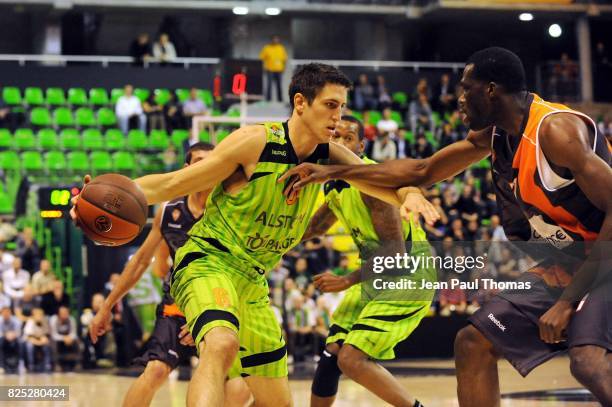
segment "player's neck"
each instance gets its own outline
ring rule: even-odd
[[[520,92],[514,95],[508,95],[500,101],[500,107],[497,111],[501,112],[501,117],[495,122],[496,126],[501,128],[513,135],[521,136],[522,127],[525,119],[525,115],[528,114],[529,92]]]
[[[206,201],[210,192],[211,191],[203,191],[192,194],[189,194],[187,202],[190,211],[194,216],[195,218],[199,218],[202,214],[206,204]]]
[[[314,151],[319,143],[319,141],[315,135],[313,135],[300,119],[292,117],[289,120],[287,124],[289,131],[289,137],[294,150],[300,161],[311,155]]]

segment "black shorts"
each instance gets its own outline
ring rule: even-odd
[[[187,346],[180,344],[180,340],[178,336],[182,327],[186,322],[185,318],[173,316],[158,316],[156,320],[154,330],[151,336],[145,345],[145,350],[142,355],[134,359],[134,364],[145,366],[150,360],[158,360],[164,362],[173,369],[177,367],[181,362],[189,360],[193,356],[197,355],[195,346]]]
[[[539,318],[555,304],[564,289],[548,287],[540,276],[527,272],[516,281],[531,282],[531,290],[506,290],[501,292],[480,308],[469,320],[517,370],[524,377],[536,367],[572,347],[583,345],[595,345],[612,350],[612,277],[598,285],[580,302],[567,328],[567,340],[558,344],[547,344],[540,339],[539,328]]]

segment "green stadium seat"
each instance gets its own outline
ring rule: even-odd
[[[45,101],[42,89],[38,87],[28,87],[25,89],[24,98],[26,103],[31,106],[38,105],[44,105]]]
[[[380,121],[382,117],[382,116],[380,112],[375,110],[371,110],[370,112],[369,110],[369,124],[376,126],[379,120]]]
[[[12,106],[21,105],[23,102],[21,92],[19,88],[15,87],[4,87],[2,94],[3,99],[6,104]]]
[[[56,106],[65,105],[66,101],[64,90],[61,88],[56,87],[46,88],[46,103],[51,106]]]
[[[399,127],[403,127],[404,126],[404,122],[403,122],[401,113],[397,111],[392,111],[391,114],[391,120],[392,120],[397,123]]]
[[[199,134],[199,140],[202,142],[206,142],[210,143],[211,141],[210,135],[208,131],[206,130],[201,130]]]
[[[115,171],[122,173],[132,173],[136,168],[136,162],[135,158],[133,154],[129,152],[115,152],[113,156],[114,167]]]
[[[61,127],[65,127],[74,126],[74,120],[72,112],[69,108],[61,107],[56,109],[53,113],[53,121],[56,126]]]
[[[4,128],[0,128],[0,149],[2,149],[9,148],[13,146],[13,138],[11,133],[9,129]]]
[[[411,144],[415,142],[414,132],[410,131],[407,130],[404,135],[405,140]]]
[[[155,101],[157,104],[164,105],[170,100],[170,91],[167,89],[163,89],[159,88],[161,89],[155,89],[154,91],[154,95]]]
[[[433,132],[429,131],[425,131],[425,136],[428,142],[431,143],[435,150],[436,149],[437,149],[439,142],[438,144],[438,140],[435,139]]]
[[[89,171],[90,167],[90,163],[89,158],[85,152],[81,151],[73,151],[68,153],[67,158],[67,166],[70,171],[74,173],[83,173]]]
[[[14,138],[14,142],[16,147],[21,150],[36,149],[36,140],[33,133],[31,129],[27,128],[20,128],[15,131]]]
[[[9,214],[13,213],[14,209],[13,204],[14,200],[10,198],[12,197],[5,191],[4,190],[0,191],[0,213],[3,214]]]
[[[401,107],[406,106],[408,102],[408,97],[406,93],[405,92],[397,91],[399,92],[394,92],[392,96],[392,101],[396,103]]]
[[[39,126],[50,126],[52,121],[51,116],[48,109],[44,107],[37,107],[32,109],[30,113],[30,121],[32,125]]]
[[[164,130],[151,130],[149,137],[149,144],[151,148],[158,150],[164,150],[169,146],[170,142],[167,132]]]
[[[117,100],[124,94],[124,90],[121,88],[113,88],[111,91],[111,102],[113,105],[116,104]]]
[[[14,151],[2,151],[0,154],[0,169],[7,171],[18,171],[20,168],[20,160],[18,154]]]
[[[363,122],[363,116],[361,112],[356,111],[352,111],[351,116],[355,117],[357,119],[362,122]]]
[[[65,150],[76,150],[81,149],[82,142],[79,133],[76,129],[65,129],[60,132],[60,147]]]
[[[105,148],[108,150],[120,150],[124,148],[126,143],[125,137],[119,129],[113,128],[107,130],[105,134]]]
[[[97,117],[98,123],[100,126],[107,127],[115,126],[117,122],[116,118],[115,113],[112,109],[108,108],[100,108],[97,113]]]
[[[205,90],[199,90],[198,92],[198,96],[206,105],[209,109],[213,106],[214,102],[213,96],[211,91],[207,89],[203,89]]]
[[[89,92],[89,100],[90,104],[97,106],[103,106],[109,104],[109,97],[106,89],[102,88],[92,88]]]
[[[87,150],[99,150],[104,148],[104,141],[101,132],[97,129],[93,128],[89,128],[82,132],[82,136],[83,148]]]
[[[490,159],[489,158],[485,158],[478,163],[478,168],[485,169],[490,169],[491,167]]]
[[[97,122],[92,109],[84,107],[82,107],[76,110],[76,122],[77,126],[82,127],[91,127],[96,126]]]
[[[58,148],[59,144],[58,137],[55,130],[50,128],[46,128],[38,131],[37,135],[38,141],[38,146],[43,150],[53,150]]]
[[[65,171],[67,167],[66,157],[64,153],[59,151],[49,151],[45,156],[45,167],[49,173],[53,173]]]
[[[96,175],[103,173],[111,172],[113,169],[113,163],[110,154],[106,151],[95,151],[91,153],[90,157],[92,168],[92,172]]]
[[[216,137],[216,144],[220,143],[223,139],[227,137],[231,132],[227,130],[220,130],[215,133]]]
[[[176,129],[171,134],[171,140],[174,145],[178,148],[181,148],[185,140],[189,138],[189,132],[188,130]]]
[[[139,130],[129,130],[127,141],[127,147],[132,150],[143,150],[147,149],[148,145],[148,141],[145,133]]]
[[[432,120],[436,127],[440,127],[442,123],[442,120],[439,113],[434,111],[432,113]]]
[[[26,172],[31,173],[38,173],[42,172],[44,168],[42,156],[40,152],[36,151],[28,151],[21,154],[22,167]]]
[[[189,97],[190,90],[185,88],[178,88],[180,89],[176,89],[175,93],[178,101],[182,103],[182,102],[186,101]]]
[[[88,104],[88,101],[86,91],[82,88],[68,88],[68,103],[75,106],[83,106]]]
[[[149,97],[150,93],[149,89],[140,88],[136,88],[135,90],[134,88],[134,95],[136,96],[143,102]]]
[[[140,154],[137,158],[137,163],[141,173],[147,173],[147,174],[164,172],[165,170],[163,162],[163,158],[159,155],[149,154]]]

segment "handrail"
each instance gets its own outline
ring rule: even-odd
[[[462,69],[466,65],[462,62],[438,62],[416,61],[391,61],[385,60],[381,61],[371,60],[343,60],[303,59],[293,59],[288,62],[293,67],[313,62],[317,62],[340,67],[369,67],[375,70],[382,68],[412,68],[416,73],[421,69],[431,68],[438,69],[451,69],[456,72]],[[55,63],[64,65],[70,62],[96,62],[102,64],[105,68],[111,63],[129,64],[134,63],[134,58],[130,56],[93,55],[63,55],[41,54],[0,54],[0,61],[14,61],[23,66],[28,62],[42,62]],[[193,65],[216,65],[221,62],[221,58],[210,58],[182,57],[166,63],[172,65],[183,65],[186,69]],[[156,65],[160,61],[150,60],[144,63],[145,68],[151,65]]]

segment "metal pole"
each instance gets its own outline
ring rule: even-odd
[[[593,102],[593,81],[592,64],[590,42],[590,27],[588,19],[586,16],[581,16],[578,20],[576,25],[580,73],[581,98],[583,102]]]

